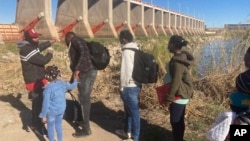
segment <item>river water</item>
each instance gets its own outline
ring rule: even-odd
[[[197,62],[197,73],[198,77],[203,77],[211,73],[217,72],[222,73],[227,73],[229,69],[234,67],[236,68],[243,61],[244,51],[245,50],[244,46],[240,45],[240,39],[232,39],[230,40],[215,40],[204,44],[201,51],[197,56],[196,54]]]

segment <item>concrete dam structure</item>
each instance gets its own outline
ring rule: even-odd
[[[102,38],[102,37],[109,38],[117,38],[120,31],[124,29],[130,30],[135,37],[140,37],[144,36],[148,37],[155,36],[161,36],[177,34],[182,35],[196,35],[203,34],[205,30],[205,24],[203,20],[192,17],[160,7],[145,3],[139,0],[58,0],[55,21],[53,24],[52,15],[52,5],[51,0],[17,0],[17,4],[15,25],[18,27],[20,34],[30,23],[40,33],[42,34],[41,38],[46,39],[54,37],[59,38],[63,38],[66,32],[73,31],[79,36],[87,38],[95,38],[93,37]],[[4,40],[9,33],[2,29],[0,29],[0,40]],[[44,13],[42,18],[37,15]]]

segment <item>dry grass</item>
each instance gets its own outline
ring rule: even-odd
[[[236,76],[240,73],[239,68],[236,68],[235,70],[228,74],[212,74],[201,79],[197,80],[194,81],[194,85],[197,90],[201,91],[206,95],[204,96],[209,97],[219,102],[223,102],[228,96],[228,94],[234,90],[235,90],[235,80]]]

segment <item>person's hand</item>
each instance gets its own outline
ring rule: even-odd
[[[79,81],[79,76],[80,70],[79,72],[78,70],[74,72],[74,78]]]
[[[167,107],[169,107],[172,102],[170,101],[166,101],[168,100],[164,101],[163,105]]]
[[[52,47],[50,47],[47,49],[47,53],[49,53],[53,54],[53,50],[54,51]]]
[[[44,125],[47,121],[47,118],[45,117],[44,116],[41,120],[43,124],[44,122]]]
[[[55,43],[56,41],[57,43],[57,39],[56,38],[52,38],[50,41],[51,44]]]

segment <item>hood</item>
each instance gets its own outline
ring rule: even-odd
[[[29,41],[23,40],[21,40],[17,42],[17,44],[18,48],[22,48],[24,46],[31,43],[27,42]]]
[[[137,44],[133,42],[129,42],[131,43],[128,43],[124,45],[120,46],[123,48],[121,49],[128,48],[132,48],[140,50],[139,49],[139,48]]]
[[[182,53],[173,57],[174,61],[175,59],[176,61],[181,63],[187,66],[194,65],[194,56],[190,53],[187,51],[182,51]]]

